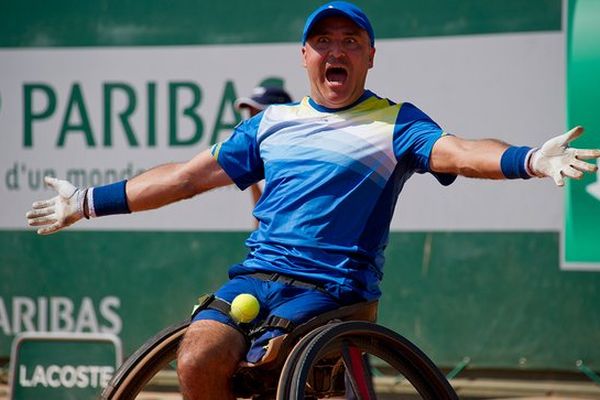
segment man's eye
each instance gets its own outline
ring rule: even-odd
[[[346,38],[344,42],[346,47],[352,49],[356,48],[359,45],[357,40],[354,38]]]

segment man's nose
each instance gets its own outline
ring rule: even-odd
[[[330,49],[330,56],[335,57],[333,58],[338,58],[342,57],[345,53],[341,42],[337,41],[333,41],[331,44]]]

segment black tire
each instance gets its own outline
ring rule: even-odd
[[[299,362],[304,350],[313,339],[324,330],[332,325],[325,325],[315,329],[302,337],[294,347],[286,359],[286,360],[282,369],[277,389],[277,400],[288,400],[283,394],[285,393],[289,393],[293,380],[291,379],[291,375],[294,369]]]
[[[444,376],[428,357],[410,341],[389,329],[373,323],[358,321],[350,321],[329,325],[299,342],[292,352],[282,371],[277,394],[277,400],[295,400],[309,398],[317,398],[319,394],[313,387],[307,390],[307,383],[310,378],[313,367],[319,364],[320,360],[335,357],[343,359],[342,354],[350,347],[359,349],[364,354],[370,354],[385,362],[408,380],[423,400],[458,400],[457,395]]]
[[[143,389],[150,380],[163,368],[176,359],[177,354],[177,350],[190,321],[187,320],[166,328],[147,341],[133,354],[122,364],[103,391],[100,398],[102,400],[133,400]]]
[[[157,373],[176,359],[179,345],[191,321],[187,320],[180,323],[167,327],[149,339],[121,365],[101,394],[100,400],[134,400]],[[305,338],[312,338],[327,326],[323,326],[316,329],[305,336]],[[272,398],[271,395],[264,398]]]

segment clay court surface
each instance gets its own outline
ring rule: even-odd
[[[472,400],[600,400],[600,386],[590,381],[567,382],[549,381],[519,381],[484,379],[457,379],[451,382],[462,400]],[[418,398],[404,394],[402,388],[383,378],[377,384],[381,391],[386,393],[380,395],[378,399],[385,400],[401,399],[410,400],[417,400]],[[182,400],[182,396],[171,391],[171,384],[154,392],[146,392],[139,396],[138,400]],[[0,386],[0,400],[8,400],[8,386],[3,382]]]

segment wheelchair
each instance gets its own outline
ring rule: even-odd
[[[459,398],[442,373],[418,347],[397,333],[376,323],[377,301],[371,301],[345,306],[319,315],[297,326],[290,332],[271,339],[267,346],[266,353],[261,360],[253,364],[242,362],[234,376],[232,384],[235,395],[239,398],[258,400],[274,399],[281,400],[313,399],[337,397],[368,400],[377,398],[372,371],[379,371],[387,376],[391,374],[406,383],[417,398],[429,400],[454,400]],[[160,371],[166,368],[173,368],[178,347],[190,322],[186,320],[163,330],[151,338],[123,363],[101,394],[101,400],[134,400]]]

